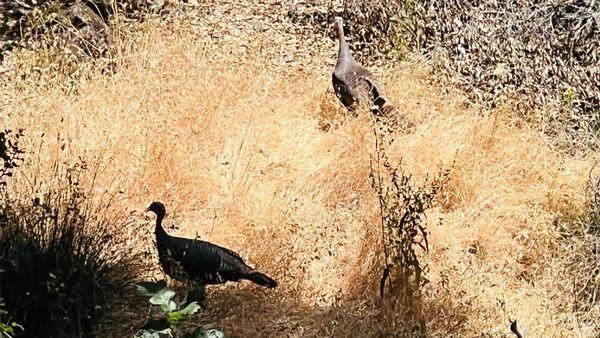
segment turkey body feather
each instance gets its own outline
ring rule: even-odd
[[[276,281],[266,275],[255,270],[246,264],[239,254],[229,249],[205,241],[172,236],[168,235],[162,226],[162,220],[165,214],[164,205],[159,202],[154,202],[148,210],[155,212],[157,216],[155,232],[159,261],[164,272],[172,278],[183,281],[187,280],[202,284],[220,284],[230,281],[238,281],[242,279],[246,279],[263,286],[273,288],[277,286]]]

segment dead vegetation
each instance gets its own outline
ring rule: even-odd
[[[27,129],[21,141],[24,149],[34,149],[41,155],[28,158],[13,179],[15,188],[26,186],[35,171],[38,182],[53,182],[53,164],[69,165],[88,158],[99,166],[92,195],[115,194],[115,209],[128,212],[130,218],[125,231],[140,251],[152,245],[152,222],[140,212],[153,200],[162,200],[173,208],[170,217],[178,227],[165,226],[171,234],[205,239],[237,250],[252,265],[260,266],[281,284],[273,293],[245,283],[209,288],[207,319],[230,336],[396,336],[421,335],[425,326],[427,336],[508,336],[510,322],[517,318],[521,332],[528,336],[570,336],[593,337],[598,336],[600,308],[594,297],[593,247],[582,243],[585,230],[566,237],[558,224],[574,224],[588,213],[585,188],[595,155],[576,158],[550,148],[535,126],[510,124],[513,112],[498,108],[488,115],[468,107],[469,100],[454,90],[444,90],[426,82],[430,69],[419,63],[398,63],[381,78],[397,106],[416,123],[409,133],[396,133],[385,149],[392,167],[402,159],[402,177],[410,177],[411,187],[430,187],[425,181],[453,162],[452,172],[420,219],[427,234],[428,253],[418,251],[420,266],[427,266],[427,284],[420,284],[418,328],[406,325],[406,303],[390,292],[380,299],[383,253],[380,205],[377,190],[372,188],[370,163],[376,144],[370,117],[362,115],[350,118],[329,99],[331,63],[337,50],[333,43],[307,54],[301,51],[312,47],[276,25],[240,31],[230,28],[237,20],[246,22],[246,8],[227,3],[218,8],[229,14],[221,22],[213,18],[193,23],[163,23],[151,19],[131,30],[111,30],[116,71],[108,75],[99,68],[84,68],[75,85],[59,85],[71,75],[53,72],[53,86],[41,86],[38,81],[3,79],[6,85],[0,89],[1,127]],[[119,316],[132,320],[115,328],[121,336],[132,335],[144,310],[122,308]],[[161,276],[154,253],[145,259],[156,270],[140,271],[140,277]],[[395,213],[404,200],[404,195],[387,209]]]
[[[511,101],[520,118],[541,121],[545,131],[563,141],[560,146],[572,148],[573,141],[582,141],[589,146],[594,145],[598,127],[597,114],[600,108],[600,74],[597,65],[600,61],[600,23],[598,18],[600,3],[593,1],[520,1],[516,3],[492,0],[468,3],[463,1],[414,1],[413,15],[409,16],[409,32],[417,50],[429,56],[438,73],[467,92],[471,100],[494,108]]]

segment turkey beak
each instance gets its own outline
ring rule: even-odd
[[[144,212],[148,212],[150,209],[150,207],[146,208]]]

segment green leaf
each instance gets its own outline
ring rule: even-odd
[[[179,325],[185,321],[188,318],[202,308],[195,302],[192,302],[182,310],[170,312],[168,320],[171,325],[175,326]]]
[[[170,302],[169,300],[168,306],[168,308],[167,306],[169,312],[171,312],[176,311],[179,306],[178,305],[176,302],[171,300]],[[164,308],[163,309],[164,311]]]
[[[178,312],[181,312],[186,314],[189,316],[190,316],[196,313],[201,307],[194,301],[189,304],[183,309]]]
[[[14,332],[12,327],[3,323],[0,323],[0,333],[7,334],[12,334]]]
[[[166,313],[173,311],[177,309],[177,305],[172,299],[175,295],[174,291],[167,289],[163,289],[158,292],[152,296],[149,300],[151,304],[155,305],[159,305]]]
[[[186,314],[179,311],[175,311],[168,314],[168,322],[173,326],[177,326],[183,323],[183,322],[190,316]]]
[[[160,334],[155,331],[151,330],[139,330],[134,336],[134,338],[160,338]]]
[[[142,295],[150,297],[154,295],[167,287],[166,281],[162,280],[161,281],[155,282],[142,282],[136,283],[137,288],[138,290]]]
[[[136,333],[135,337],[144,338],[159,338],[163,335],[167,335],[172,336],[172,332],[170,324],[166,318],[152,318],[148,320],[148,321],[141,330]]]
[[[161,334],[171,336],[172,338],[172,332],[170,328],[166,328],[168,329],[160,330],[161,331],[150,329],[143,329],[139,331],[138,332],[134,337],[137,338],[161,338]]]
[[[225,337],[224,333],[218,330],[214,329],[205,330],[202,328],[197,328],[196,330],[191,333],[186,334],[184,338],[223,338]]]
[[[205,336],[208,338],[224,338],[225,336],[225,334],[221,331],[215,329],[211,329],[206,331],[205,332]]]

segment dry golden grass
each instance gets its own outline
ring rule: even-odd
[[[209,41],[184,28],[159,29],[149,24],[142,33],[119,37],[118,73],[108,76],[91,69],[75,92],[67,93],[60,86],[40,87],[13,83],[2,89],[3,117],[0,126],[26,128],[26,147],[32,154],[14,179],[17,188],[36,172],[49,173],[53,161],[73,162],[83,158],[101,167],[95,186],[97,194],[120,191],[119,203],[137,219],[140,229],[131,229],[131,236],[145,234],[150,245],[152,220],[141,212],[153,199],[166,202],[170,222],[178,226],[171,233],[189,237],[197,236],[236,249],[253,265],[277,279],[281,287],[271,292],[246,283],[212,287],[207,316],[230,336],[390,336],[406,332],[394,318],[398,310],[377,298],[381,259],[378,204],[369,182],[369,158],[374,149],[373,128],[369,117],[346,118],[329,92],[331,68],[321,59],[300,60],[312,64],[301,71],[271,66],[275,62],[267,47],[273,37],[259,34],[242,49],[235,41]],[[574,312],[573,280],[581,277],[571,267],[576,254],[564,250],[552,221],[557,217],[583,213],[586,178],[592,163],[591,158],[574,159],[550,149],[534,128],[509,126],[510,113],[481,114],[464,108],[464,98],[455,93],[447,94],[423,81],[427,71],[417,64],[402,64],[383,77],[391,97],[418,125],[411,134],[398,134],[387,151],[393,159],[402,157],[417,179],[457,161],[439,207],[429,217],[431,252],[425,258],[429,268],[423,308],[430,336],[509,336],[509,319],[517,319],[523,333],[530,337],[593,337],[599,334],[598,305],[587,313]],[[333,126],[323,132],[323,124]],[[332,43],[330,57],[336,52]]]

